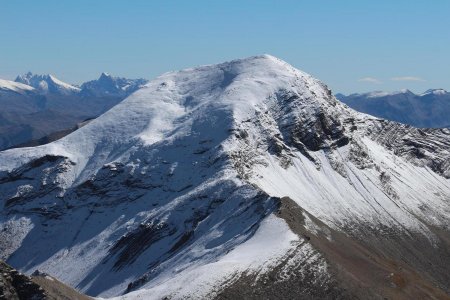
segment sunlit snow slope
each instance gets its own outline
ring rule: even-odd
[[[3,207],[0,217],[0,252],[10,265],[29,273],[39,269],[90,295],[104,297],[119,296],[127,298],[228,298],[244,294],[249,298],[305,297],[362,298],[423,296],[444,297],[449,291],[449,260],[450,130],[421,130],[357,113],[335,99],[324,84],[274,57],[265,55],[165,74],[152,81],[106,113],[63,139],[44,146],[0,151],[0,193]]]

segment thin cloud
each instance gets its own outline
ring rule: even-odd
[[[365,82],[377,84],[381,84],[382,82],[376,78],[370,77],[366,77],[358,79],[359,82]]]
[[[402,77],[394,77],[390,79],[393,81],[423,81],[421,82],[427,81],[419,77],[409,76],[404,76]]]

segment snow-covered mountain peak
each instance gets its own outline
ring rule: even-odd
[[[0,90],[6,91],[10,91],[15,92],[21,94],[25,94],[31,92],[33,92],[35,89],[32,87],[28,85],[22,83],[6,80],[0,79]]]
[[[102,72],[98,79],[99,82],[102,82],[107,84],[111,84],[115,86],[117,86],[117,82],[119,79],[119,77],[115,77],[106,72]]]
[[[431,95],[436,95],[440,96],[448,94],[448,92],[444,89],[430,89],[426,91],[422,94],[420,95],[423,96],[428,95],[433,94]]]
[[[354,98],[358,97],[373,98],[379,98],[391,96],[405,95],[406,96],[416,96],[413,92],[408,89],[402,89],[400,90],[391,92],[379,91],[375,91],[364,93],[357,93],[351,94],[347,96],[341,93],[337,94],[338,98],[348,97],[352,97]]]
[[[83,94],[87,96],[92,95],[96,96],[115,97],[122,97],[127,96],[134,92],[140,88],[149,81],[142,79],[130,79],[112,76],[108,73],[102,72],[99,78],[96,80],[89,81],[81,85],[81,89]]]
[[[414,94],[411,90],[407,89],[400,89],[402,90],[398,91],[398,93],[407,94]]]
[[[323,104],[335,105],[336,101],[331,97],[331,92],[321,83],[307,74],[297,70],[285,62],[268,55],[262,55],[215,65],[203,66],[165,74],[154,80],[109,111],[75,133],[55,143],[43,147],[39,152],[59,149],[71,157],[77,162],[86,161],[94,162],[90,158],[97,150],[106,151],[98,145],[106,143],[112,149],[125,143],[140,140],[149,145],[171,137],[167,136],[171,131],[192,123],[194,118],[217,114],[216,118],[226,118],[221,122],[228,121],[227,128],[231,130],[239,123],[255,117],[271,103],[286,94],[304,107],[304,112],[300,112],[298,107],[293,115],[302,113],[315,114]],[[96,171],[102,164],[96,162],[97,166],[92,172]],[[100,79],[90,84],[100,83]],[[186,133],[183,129],[182,134]]]
[[[30,272],[37,268],[92,295],[117,296],[132,292],[124,298],[211,298],[207,295],[247,276],[265,276],[271,272],[282,272],[269,277],[291,280],[286,274],[300,274],[294,287],[328,286],[332,274],[322,254],[315,249],[345,249],[359,237],[371,240],[361,253],[366,261],[377,251],[389,257],[405,247],[416,249],[415,240],[424,241],[419,248],[433,252],[439,240],[438,234],[448,223],[450,188],[449,131],[421,130],[357,113],[335,99],[326,85],[269,54],[167,73],[146,84],[110,110],[78,130],[53,143],[33,148],[14,149],[0,152],[0,192],[5,204],[0,220],[0,248],[12,265]],[[370,262],[383,267],[382,282],[394,271],[380,256]],[[440,276],[447,273],[437,264],[433,264]],[[413,252],[412,257],[401,257],[400,261],[410,259],[419,265]]]
[[[50,93],[68,95],[80,92],[79,88],[64,82],[58,79],[54,76],[49,74],[43,75],[37,75],[29,72],[25,74],[17,76],[16,80],[14,81],[29,85],[33,87],[41,93],[45,94]]]

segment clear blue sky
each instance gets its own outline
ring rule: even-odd
[[[133,78],[139,77],[152,78],[167,71],[265,53],[272,54],[326,82],[335,92],[349,93],[376,90],[397,90],[405,88],[420,92],[428,88],[450,88],[450,0],[364,0],[252,1],[248,0],[232,1],[188,1],[112,0],[42,1],[0,0],[0,78],[12,79],[18,74],[31,70],[36,73],[51,73],[67,82],[78,83],[98,77],[101,71]]]

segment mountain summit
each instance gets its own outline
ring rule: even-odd
[[[90,295],[125,299],[198,298],[234,299],[289,298],[377,299],[382,298],[440,298],[449,293],[450,271],[449,260],[450,130],[422,130],[358,113],[336,100],[326,85],[273,56],[264,55],[167,73],[150,82],[113,108],[85,126],[58,141],[39,147],[0,151],[0,194],[4,206],[0,216],[0,254],[14,267],[29,273],[38,269]]]
[[[103,72],[97,80],[90,81],[82,84],[81,88],[84,95],[91,95],[99,97],[123,97],[129,95],[141,87],[149,81],[142,79],[130,79],[118,77],[113,77],[107,73]]]
[[[34,92],[34,88],[28,85],[17,82],[6,80],[0,79],[0,92],[7,92],[11,93],[11,92],[23,95],[29,94]]]
[[[14,81],[25,84],[33,87],[41,93],[44,94],[50,93],[57,94],[68,95],[80,92],[79,88],[64,82],[58,79],[52,75],[37,75],[29,72],[24,75],[19,75]]]

